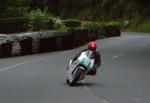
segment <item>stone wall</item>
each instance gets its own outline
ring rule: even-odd
[[[0,57],[14,56],[21,55],[32,54],[34,53],[49,52],[61,50],[72,49],[82,45],[90,41],[98,39],[103,39],[101,38],[113,36],[119,36],[120,34],[118,33],[117,35],[114,33],[111,33],[114,35],[104,35],[104,32],[107,32],[105,31],[99,31],[83,29],[77,29],[77,30],[59,31],[40,32],[33,32],[14,34],[8,35],[4,34],[0,34]],[[108,29],[110,30],[109,27]]]

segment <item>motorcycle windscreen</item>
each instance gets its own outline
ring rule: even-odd
[[[88,52],[84,52],[82,53],[81,53],[80,57],[78,59],[80,63],[80,64],[84,65],[87,69],[92,69],[94,65],[94,59],[90,53]]]

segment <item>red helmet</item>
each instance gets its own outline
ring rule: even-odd
[[[92,50],[96,50],[97,46],[95,41],[92,41],[88,43],[88,49]]]

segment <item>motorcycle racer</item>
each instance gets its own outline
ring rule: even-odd
[[[97,46],[95,41],[92,41],[88,43],[88,48],[87,48],[83,50],[79,53],[73,58],[72,62],[76,60],[81,54],[82,53],[88,51],[92,51],[94,55],[95,62],[94,63],[94,67],[86,74],[89,75],[96,75],[97,71],[97,69],[101,64],[101,58],[100,54],[97,50]]]

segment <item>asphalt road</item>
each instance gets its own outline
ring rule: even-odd
[[[150,103],[150,34],[146,33],[141,34],[137,33],[129,33],[125,32],[127,33],[122,33],[122,37],[116,37],[100,40],[97,41],[99,50],[101,52],[102,60],[102,65],[99,70],[96,76],[92,77],[88,76],[85,80],[79,83],[73,87],[68,86],[65,81],[67,73],[65,69],[66,69],[69,59],[73,57],[76,53],[86,47],[84,46],[77,49],[58,52],[41,54],[31,55],[18,57],[6,58],[0,59],[0,103]]]

